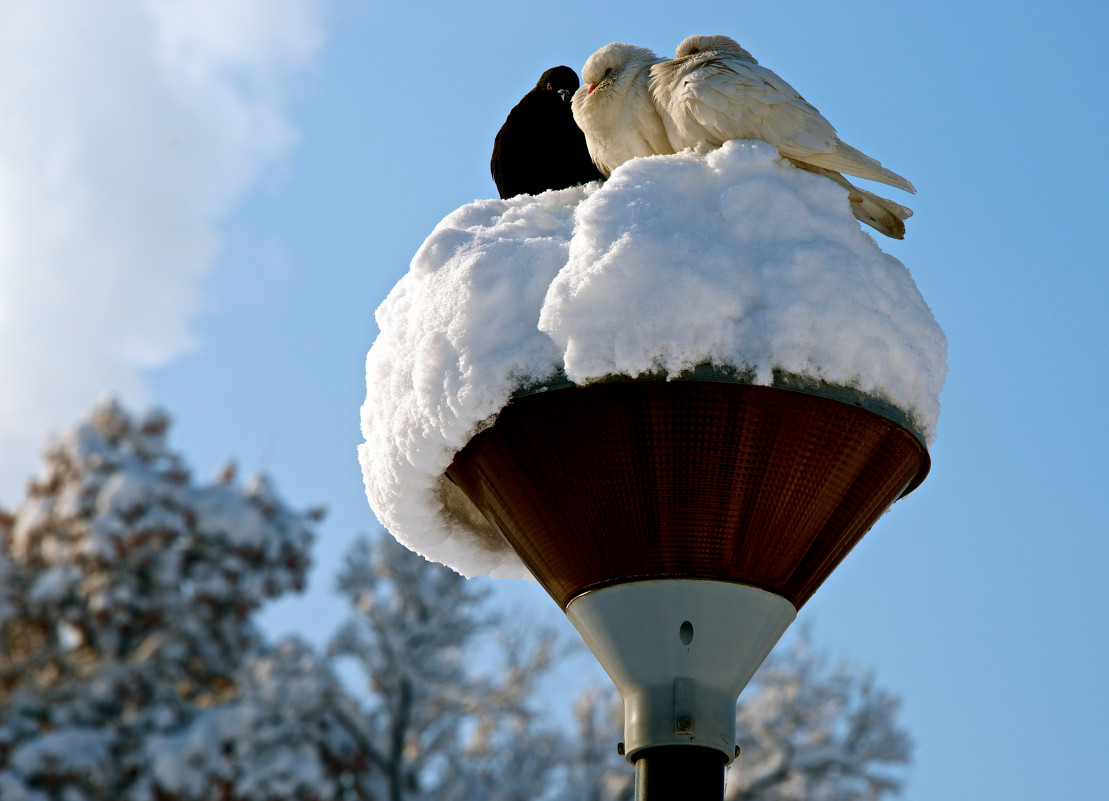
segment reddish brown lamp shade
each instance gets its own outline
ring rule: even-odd
[[[703,578],[748,584],[782,596],[799,609],[891,503],[921,482],[929,470],[928,452],[916,435],[889,417],[852,404],[807,392],[723,381],[626,381],[544,391],[515,398],[501,413],[493,426],[471,439],[446,472],[510,544],[535,577],[562,608],[584,591],[625,582],[656,578]]]

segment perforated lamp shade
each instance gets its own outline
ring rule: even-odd
[[[891,503],[921,482],[930,467],[926,448],[915,435],[891,418],[850,403],[806,392],[724,381],[639,381],[627,380],[538,392],[513,399],[490,428],[476,435],[456,457],[447,473],[510,544],[530,571],[563,609],[581,593],[625,582],[674,578],[709,579],[746,584],[779,595],[799,609]]]

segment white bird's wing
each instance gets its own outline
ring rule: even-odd
[[[779,147],[786,146],[802,152],[826,152],[834,149],[837,136],[831,125],[786,82],[774,73],[757,64],[725,56],[705,56],[658,65],[658,97],[673,120],[686,148],[703,141],[717,147],[731,139],[759,139]],[[672,68],[664,81],[664,66]]]
[[[842,142],[831,124],[788,83],[774,72],[756,63],[725,54],[706,53],[657,65],[652,72],[654,93],[675,149],[694,147],[701,143],[718,146],[731,139],[757,139],[773,144],[783,156],[824,168],[890,184],[909,191],[915,191],[907,180],[884,167],[879,162]]]

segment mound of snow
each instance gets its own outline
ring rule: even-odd
[[[929,443],[934,439],[946,366],[946,339],[903,264],[881,251],[851,214],[845,191],[827,179],[797,169],[779,159],[774,148],[759,142],[730,142],[717,151],[635,159],[618,168],[606,183],[504,200],[480,200],[456,210],[438,225],[414,257],[410,268],[376,312],[380,333],[367,356],[367,398],[362,410],[363,445],[359,448],[368,498],[377,518],[405,545],[464,574],[527,577],[527,571],[498,534],[442,475],[456,453],[502,409],[516,389],[550,380],[561,371],[578,384],[613,375],[678,374],[705,363],[735,367],[767,385],[777,370],[855,389],[901,409]]]

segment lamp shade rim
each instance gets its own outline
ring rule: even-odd
[[[912,414],[886,400],[876,393],[864,391],[854,387],[825,381],[816,377],[775,369],[769,382],[759,380],[756,372],[727,365],[705,363],[673,375],[662,372],[649,372],[636,375],[614,374],[582,384],[570,380],[562,368],[544,380],[519,387],[512,395],[510,401],[549,391],[574,389],[601,384],[624,382],[713,382],[767,387],[810,395],[847,404],[877,414],[909,432],[927,449],[928,445],[921,426],[917,424]],[[914,489],[927,476],[927,465],[925,470],[904,494]]]

